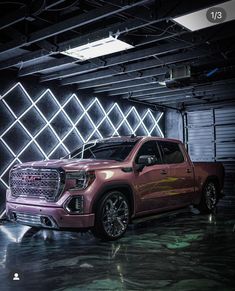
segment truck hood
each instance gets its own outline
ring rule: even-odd
[[[80,169],[86,170],[90,170],[104,168],[110,168],[118,166],[120,162],[119,161],[111,160],[104,160],[84,159],[85,160],[79,159],[55,159],[53,160],[48,160],[31,162],[23,163],[18,166],[21,167],[33,167],[54,168],[62,168],[66,171],[75,170],[82,170]]]

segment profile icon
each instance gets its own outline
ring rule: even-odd
[[[18,273],[14,273],[13,281],[14,280],[20,280],[19,275]]]

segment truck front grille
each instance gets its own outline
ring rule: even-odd
[[[61,191],[63,184],[62,173],[60,170],[54,169],[30,168],[16,168],[11,171],[10,175],[10,179],[9,183],[12,196],[15,197],[23,197],[40,199],[44,199],[48,201],[55,201],[58,197]]]

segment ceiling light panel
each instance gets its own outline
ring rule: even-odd
[[[223,23],[234,20],[235,18],[235,0],[224,2],[223,3],[200,10],[192,13],[175,18],[173,20],[191,31],[194,31],[202,29],[213,26],[218,24]]]
[[[75,48],[69,49],[61,53],[84,61],[90,59],[118,52],[126,50],[133,48],[133,46],[112,36],[108,36],[110,37],[106,38],[80,46]]]

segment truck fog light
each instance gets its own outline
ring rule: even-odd
[[[41,218],[40,216],[41,223],[46,226],[48,227],[52,227],[53,226],[51,220],[47,217],[42,216]]]
[[[80,196],[76,196],[72,197],[66,202],[65,207],[68,212],[72,214],[82,214],[84,210],[84,199],[82,195],[78,195]]]

